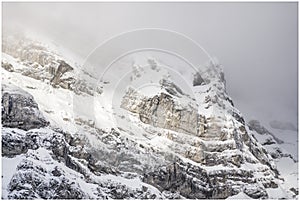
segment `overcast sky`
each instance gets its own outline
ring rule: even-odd
[[[96,47],[105,40],[122,32],[142,28],[159,28],[168,29],[185,34],[199,43],[213,56],[217,57],[223,65],[227,82],[227,91],[240,111],[250,118],[290,121],[297,125],[298,99],[298,86],[297,82],[298,72],[298,21],[297,3],[3,3],[3,26],[14,25],[18,23],[31,29],[39,34],[45,35],[71,51],[79,57],[84,58]]]

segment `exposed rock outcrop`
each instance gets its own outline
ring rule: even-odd
[[[144,174],[144,181],[156,187],[161,190],[166,190],[172,192],[179,192],[183,197],[192,198],[210,198],[214,199],[225,198],[242,192],[253,198],[259,198],[263,199],[268,197],[266,188],[278,188],[276,181],[278,173],[271,158],[263,147],[248,132],[243,116],[233,106],[232,100],[227,95],[225,91],[225,81],[224,76],[217,77],[209,80],[206,76],[206,83],[210,83],[211,87],[207,90],[199,91],[206,87],[201,85],[196,85],[198,93],[202,93],[209,97],[204,100],[196,100],[198,104],[193,104],[193,100],[178,87],[172,87],[174,91],[166,90],[175,84],[160,82],[162,90],[159,94],[152,97],[147,97],[134,89],[129,88],[122,101],[121,107],[133,113],[138,114],[141,122],[151,125],[157,128],[167,129],[176,133],[170,132],[165,135],[174,145],[173,151],[181,156],[199,164],[199,167],[179,160],[170,165],[163,166],[154,171]],[[196,107],[210,108],[204,105],[206,104],[213,108],[213,112],[209,117]],[[255,174],[263,174],[268,177],[260,180],[255,177]],[[223,116],[220,115],[227,107],[228,113]],[[243,168],[250,164],[253,164],[253,169]],[[211,166],[213,170],[206,169]],[[185,101],[180,101],[183,96]],[[214,168],[217,166],[222,166],[219,168]],[[197,106],[202,103],[203,105]]]
[[[59,61],[59,65],[53,77],[50,81],[54,86],[60,85],[59,86],[63,87],[62,88],[70,89],[71,87],[72,81],[74,82],[74,80],[72,79],[62,80],[61,78],[65,73],[73,70],[73,68],[68,64],[65,61],[61,60]],[[67,81],[71,81],[71,82],[67,82]]]
[[[173,192],[180,192],[180,194],[187,198],[194,199],[223,199],[236,194],[243,192],[255,199],[263,199],[268,197],[265,188],[258,184],[256,185],[257,180],[254,176],[254,172],[250,172],[246,170],[222,170],[208,171],[200,167],[178,161],[170,166],[162,167],[155,171],[144,175],[144,181],[153,185],[162,190],[167,190]],[[275,188],[278,186],[274,182],[270,184]],[[237,182],[235,186],[231,184]],[[256,193],[250,193],[254,191]]]
[[[9,63],[1,61],[3,62],[1,62],[2,68],[3,68],[8,71],[11,72],[15,71],[14,70],[13,66]]]
[[[44,108],[50,121],[68,123],[57,128],[49,124],[42,114],[32,96],[19,88],[4,83],[2,90],[2,160],[10,164],[6,168],[9,177],[5,179],[3,190],[5,199],[158,199],[224,199],[241,193],[255,199],[272,198],[270,192],[281,191],[282,180],[273,160],[285,156],[281,149],[269,153],[265,147],[277,144],[281,141],[273,137],[268,130],[255,121],[246,124],[243,115],[235,108],[232,100],[227,94],[225,88],[225,77],[220,66],[210,61],[206,69],[199,70],[196,74],[189,75],[189,84],[194,95],[181,89],[180,81],[176,84],[172,77],[165,75],[157,60],[147,59],[151,71],[159,72],[162,77],[153,80],[148,76],[155,88],[155,95],[148,95],[130,87],[120,103],[124,110],[114,109],[112,114],[107,105],[95,105],[97,116],[101,122],[87,118],[76,117],[74,121],[78,129],[72,129],[70,114],[59,116],[54,113],[56,108]],[[86,80],[93,77],[85,73],[86,79],[76,77],[74,72],[78,69],[40,44],[22,40],[18,42],[5,40],[3,50],[15,58],[4,55],[8,59],[1,64],[6,75],[20,73],[17,77],[28,76],[37,80],[29,90],[36,90],[39,86],[35,83],[44,82],[50,84],[49,88],[60,93],[68,92],[86,96],[101,93],[103,88],[98,88]],[[135,62],[130,83],[141,81],[144,75],[142,67]],[[120,115],[120,120],[116,126],[108,122],[113,115]],[[261,145],[256,138],[256,132],[265,139]],[[103,85],[109,85],[111,80],[104,80]],[[104,97],[99,103],[109,102]],[[298,193],[298,188],[294,188],[291,192]]]
[[[29,94],[23,90],[17,87],[9,85],[3,84],[2,87],[2,125],[5,127],[22,128],[20,129],[26,130],[48,126],[46,125],[50,124],[45,119],[42,113],[39,111],[37,103],[34,100],[33,96]]]
[[[152,126],[173,130],[179,132],[189,133],[191,134],[198,135],[200,129],[200,117],[197,113],[197,109],[190,106],[184,108],[180,105],[176,104],[170,95],[162,93],[153,97],[148,98],[141,95],[134,91],[134,89],[129,89],[122,101],[121,107],[135,113],[138,113],[141,121],[147,124],[154,125]]]
[[[77,94],[85,94],[92,95],[95,93],[101,93],[101,89],[93,84],[94,80],[91,82],[87,80],[77,77],[77,72],[81,70],[77,66],[75,67],[68,62],[44,44],[33,40],[23,35],[19,34],[14,34],[16,35],[3,36],[2,51],[6,54],[11,56],[16,59],[16,62],[22,64],[22,68],[15,68],[14,65],[6,61],[4,63],[2,60],[2,68],[10,72],[14,71],[26,76],[49,83],[55,87],[59,87],[73,91]],[[83,71],[79,73],[85,74],[87,73]]]

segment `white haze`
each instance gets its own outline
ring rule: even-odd
[[[289,121],[296,125],[298,109],[298,86],[297,82],[298,74],[298,16],[297,3],[3,3],[3,28],[14,26],[23,26],[36,33],[50,38],[73,53],[82,61],[96,47],[105,40],[122,32],[142,28],[159,28],[168,29],[182,33],[190,37],[199,43],[213,56],[217,57],[224,67],[227,84],[227,91],[232,97],[237,107],[250,118]]]

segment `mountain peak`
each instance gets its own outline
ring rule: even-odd
[[[270,139],[271,133],[254,122],[246,123],[242,114],[234,105],[225,88],[226,84],[222,67],[215,61],[209,61],[201,67],[196,68],[170,55],[155,51],[141,52],[120,58],[111,64],[103,74],[98,85],[98,80],[56,54],[34,45],[28,47],[17,43],[13,46],[8,45],[9,40],[4,46],[2,76],[6,83],[20,87],[24,91],[9,89],[3,84],[2,137],[5,152],[3,156],[6,163],[12,166],[13,172],[5,176],[5,198],[82,198],[113,199],[130,198],[167,198],[214,199],[227,198],[235,195],[257,199],[271,198],[275,192],[288,198],[292,197],[293,191],[286,189],[281,178],[283,174],[277,168],[275,160],[286,157],[285,152],[281,151],[281,155],[270,151],[268,146],[281,144],[274,137],[263,146],[259,141],[258,135],[265,135]],[[15,91],[20,92],[15,100],[20,103],[12,106],[10,99],[14,97]],[[22,126],[15,126],[14,122],[23,122]],[[56,191],[52,194],[46,193],[52,189]],[[75,112],[80,108],[83,115]],[[27,179],[34,174],[35,180]],[[56,63],[55,69],[51,68],[53,63]],[[8,170],[8,165],[2,168]],[[22,104],[27,106],[19,108]]]

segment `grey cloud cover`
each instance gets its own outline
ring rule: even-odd
[[[173,30],[185,34],[199,43],[213,56],[217,57],[224,67],[227,84],[227,90],[240,110],[250,118],[287,120],[297,124],[298,102],[298,16],[297,3],[205,3],[200,3],[3,3],[3,27],[19,24],[40,34],[45,35],[68,49],[81,58],[85,58],[92,50],[102,42],[112,36],[128,30],[153,27]]]

